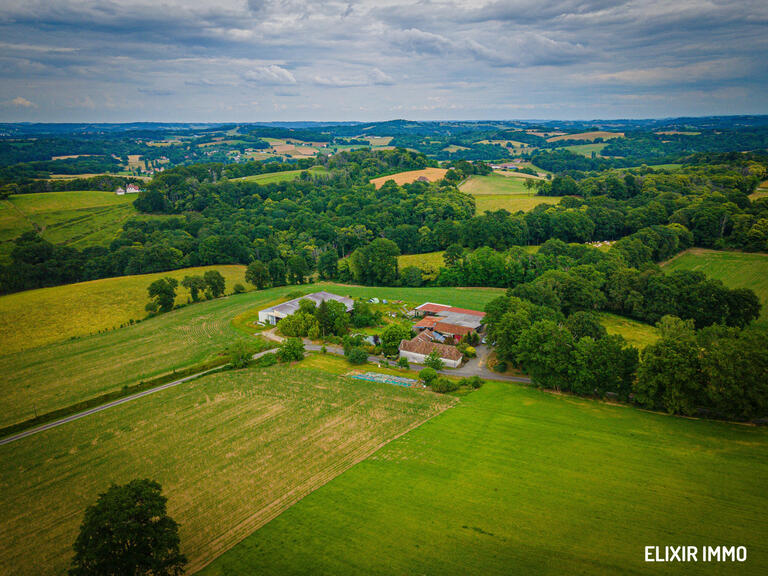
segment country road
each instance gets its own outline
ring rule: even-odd
[[[124,397],[67,417],[0,439],[0,446],[10,443],[105,410],[149,395],[178,385],[222,368],[218,366],[129,396]],[[455,369],[439,370],[440,374],[455,376],[478,376],[484,379],[524,383],[530,383],[531,379],[527,377],[498,374],[489,370],[485,364],[489,351],[485,345],[477,346],[478,357],[470,360],[464,365]],[[396,363],[378,356],[369,356],[368,361],[373,364],[397,367]],[[283,338],[277,335],[273,329],[261,334],[272,342],[282,342]],[[322,346],[305,339],[304,343],[306,351],[321,352]],[[343,350],[340,346],[326,345],[326,352],[337,355],[344,356]],[[276,352],[278,348],[272,348],[253,355],[252,359],[257,359],[267,354]]]

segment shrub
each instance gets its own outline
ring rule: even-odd
[[[348,360],[353,364],[363,364],[367,361],[368,357],[368,353],[363,347],[351,347],[346,355]]]
[[[436,349],[434,350],[426,357],[424,362],[425,366],[432,368],[435,370],[439,370],[443,368],[444,364]]]
[[[495,364],[493,368],[494,371],[497,372],[501,373],[506,372],[507,368],[507,366],[506,362],[500,361]]]
[[[240,283],[236,283],[233,287],[233,293],[236,294],[244,293],[245,291],[245,287]]]
[[[474,347],[470,346],[466,346],[465,350],[463,352],[464,356],[468,358],[473,358],[477,356],[476,350]]]
[[[428,367],[421,370],[418,374],[419,378],[426,384],[429,385],[436,380],[438,375],[435,369],[431,368],[432,367]]]
[[[245,368],[249,364],[251,357],[251,352],[245,341],[239,340],[232,344],[229,350],[229,354],[230,362],[235,369]]]
[[[476,389],[480,388],[484,383],[484,382],[480,377],[476,375],[468,378],[461,378],[459,382],[459,386],[465,386],[470,387]]]
[[[430,386],[434,392],[443,393],[451,392],[456,390],[459,388],[459,384],[457,382],[450,380],[446,377],[440,376],[435,379]]]
[[[305,352],[303,341],[299,338],[287,338],[281,345],[277,353],[278,358],[282,362],[301,361],[304,357],[304,350]]]
[[[277,355],[274,353],[269,353],[259,357],[256,361],[256,365],[260,367],[268,367],[276,364],[278,361]]]
[[[407,358],[403,356],[399,358],[397,362],[398,366],[402,367],[403,368],[409,368],[409,362]]]

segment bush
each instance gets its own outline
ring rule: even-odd
[[[236,283],[233,287],[233,293],[236,294],[244,293],[245,291],[245,287],[240,283]]]
[[[398,366],[399,366],[406,369],[409,368],[409,362],[407,358],[403,356],[399,358],[397,362]]]
[[[235,369],[245,368],[249,363],[251,359],[251,352],[246,342],[242,340],[233,343],[229,350],[229,354],[230,362]]]
[[[274,353],[268,353],[258,358],[255,362],[256,366],[263,367],[267,367],[275,365],[278,361],[277,355]]]
[[[459,382],[459,386],[466,386],[471,388],[476,389],[480,388],[485,382],[478,376],[473,376],[468,378],[461,378]]]
[[[426,384],[429,385],[436,380],[438,375],[435,369],[428,367],[421,370],[418,374],[419,378]]]
[[[351,347],[346,355],[348,360],[353,364],[363,364],[367,362],[368,356],[368,352],[364,348],[358,347]]]
[[[495,364],[493,368],[494,371],[497,372],[501,373],[506,372],[507,368],[507,366],[506,362],[500,361]]]
[[[474,347],[470,346],[466,346],[465,350],[463,352],[464,356],[468,358],[473,358],[477,356],[476,350]]]
[[[445,366],[437,350],[434,350],[426,357],[424,362],[425,366],[432,368],[435,370],[440,370]]]
[[[287,338],[281,345],[277,353],[278,358],[282,362],[301,361],[304,357],[304,353],[305,351],[303,341],[299,338]]]
[[[451,392],[456,390],[459,388],[459,384],[445,377],[441,376],[436,378],[430,386],[434,392],[443,393]]]

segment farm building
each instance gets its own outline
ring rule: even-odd
[[[139,187],[137,185],[133,184],[128,184],[125,189],[125,193],[127,194],[131,194],[138,193],[141,191]]]
[[[118,195],[125,195],[125,189],[121,187],[118,187],[115,192],[117,196]]]
[[[259,311],[258,317],[260,323],[275,325],[281,319],[291,315],[299,310],[299,302],[302,300],[308,300],[312,302],[317,306],[323,301],[334,300],[340,302],[346,306],[347,312],[351,311],[354,305],[354,301],[350,298],[341,296],[324,291],[320,291],[287,301],[281,304]]]
[[[428,302],[415,308],[416,314],[423,317],[413,325],[417,331],[428,330],[439,334],[446,339],[456,342],[469,333],[482,330],[483,324],[484,312],[453,307],[445,305]]]
[[[425,331],[418,334],[410,340],[402,340],[399,346],[399,356],[407,358],[409,362],[423,364],[427,356],[431,353],[436,350],[443,362],[445,366],[453,368],[457,367],[461,364],[462,354],[456,347],[430,341],[435,335],[429,331]]]

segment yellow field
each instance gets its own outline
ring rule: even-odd
[[[205,377],[0,447],[0,564],[4,575],[65,574],[85,508],[112,483],[124,483],[135,478],[151,478],[160,482],[168,499],[169,514],[180,523],[181,549],[190,559],[189,572],[197,570],[310,493],[394,439],[455,403],[451,397],[389,385],[350,379],[300,364],[232,371]]]
[[[233,264],[185,269],[161,273],[110,278],[56,287],[27,291],[0,297],[0,354],[10,354],[78,336],[82,336],[118,327],[132,319],[136,320],[146,317],[145,307],[148,301],[147,288],[154,280],[168,276],[181,280],[187,275],[201,275],[207,270],[218,270],[225,278],[227,292],[231,292],[234,284],[238,282],[247,287],[244,277],[246,267]],[[188,291],[180,286],[177,292],[177,304],[186,303],[189,297]]]
[[[398,256],[398,266],[400,270],[409,266],[415,266],[421,269],[426,280],[431,280],[436,278],[440,268],[446,265],[443,258],[444,251],[437,251],[428,253],[404,255]]]
[[[447,169],[435,168],[424,168],[426,169],[408,171],[381,177],[370,180],[378,190],[383,184],[390,180],[394,180],[396,184],[403,185],[417,181],[421,177],[426,177],[430,182],[434,182],[443,178],[447,172]]]
[[[555,136],[547,139],[547,142],[554,142],[568,140],[594,140],[598,138],[605,140],[624,137],[624,133],[618,132],[596,131],[588,132],[574,134],[570,134]]]

